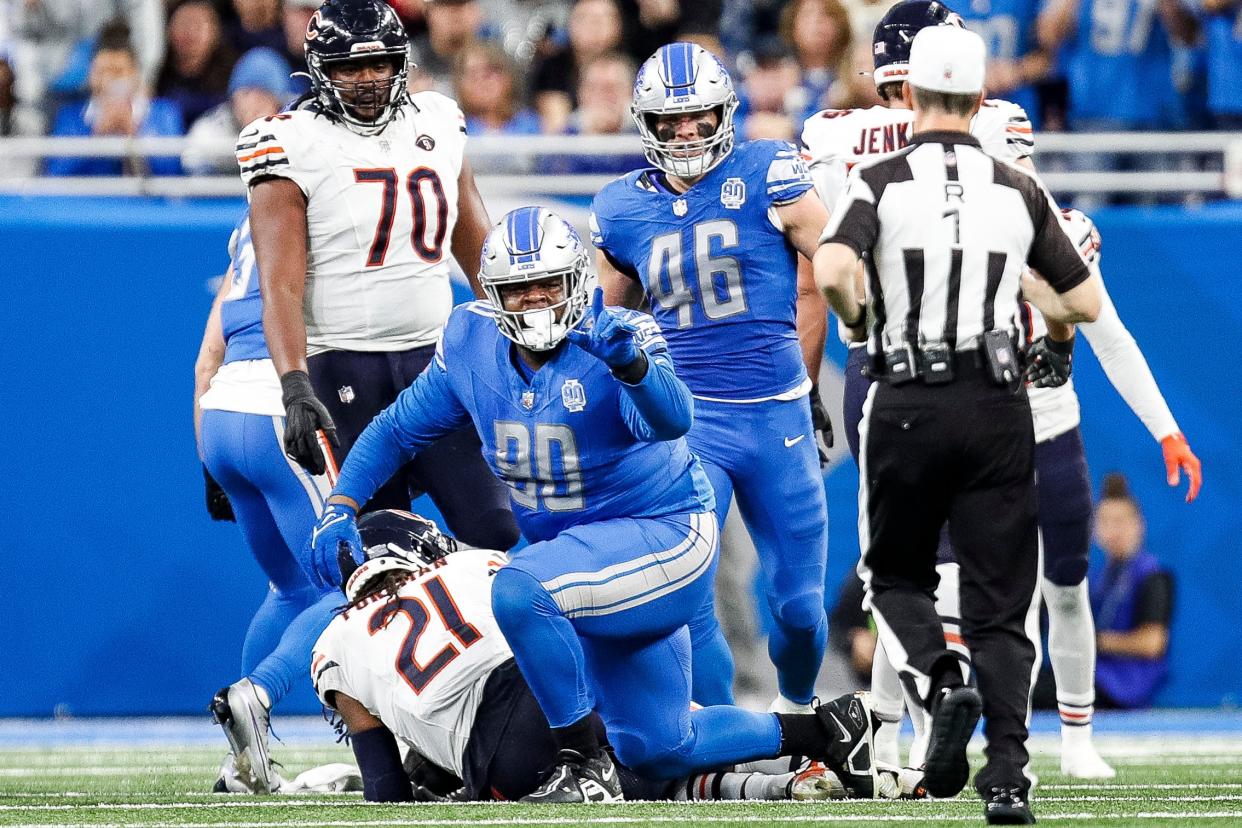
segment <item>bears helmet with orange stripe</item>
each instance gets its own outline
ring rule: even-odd
[[[442,533],[433,522],[419,515],[403,510],[388,509],[367,513],[358,520],[358,528],[366,558],[363,563],[354,565],[351,558],[349,567],[342,556],[342,588],[351,604],[363,595],[378,576],[391,571],[416,571],[458,550],[457,540]]]

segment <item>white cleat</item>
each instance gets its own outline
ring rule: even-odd
[[[208,708],[214,719],[223,729],[233,752],[236,777],[239,783],[255,793],[265,794],[277,791],[280,780],[273,767],[268,750],[269,711],[257,695],[255,686],[247,677],[217,692]]]
[[[1062,774],[1078,779],[1104,780],[1116,778],[1116,771],[1100,756],[1093,743],[1087,742],[1074,746],[1071,750],[1063,745],[1061,757],[1061,770]]]

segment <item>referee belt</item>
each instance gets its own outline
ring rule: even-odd
[[[981,344],[966,349],[952,350],[944,342],[927,342],[918,347],[902,346],[887,349],[883,353],[872,355],[869,373],[874,379],[894,385],[918,382],[928,385],[948,384],[959,378],[972,377],[982,377],[998,386],[1003,384],[993,380],[985,346]],[[1013,347],[1012,352],[1017,360],[1018,350]],[[1021,366],[1017,364],[1016,371],[1021,372]]]

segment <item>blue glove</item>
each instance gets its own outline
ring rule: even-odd
[[[611,369],[618,370],[632,365],[643,356],[635,340],[636,328],[605,308],[602,290],[596,287],[591,306],[581,322],[565,336],[570,342],[601,360]]]
[[[365,558],[356,521],[356,509],[344,504],[331,502],[325,509],[312,531],[309,542],[313,569],[312,578],[318,587],[336,589],[341,587],[342,572],[338,554],[340,544],[345,543],[356,563],[362,563]]]

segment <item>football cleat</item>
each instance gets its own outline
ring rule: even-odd
[[[212,789],[212,793],[253,794],[261,793],[251,787],[242,779],[237,770],[233,753],[228,753],[223,760],[219,772]],[[272,792],[286,792],[287,784],[273,768],[272,775]]]
[[[1061,773],[1071,777],[1079,779],[1110,779],[1115,778],[1116,772],[1100,755],[1092,742],[1088,740],[1083,740],[1072,746],[1063,742],[1061,756]]]
[[[1036,824],[1036,820],[1030,809],[1025,792],[1019,786],[993,786],[981,793],[985,806],[985,818],[988,824],[995,825]]]
[[[848,794],[838,777],[820,762],[811,761],[808,766],[793,775],[786,788],[787,798],[794,801],[820,801],[844,799],[848,798]]]
[[[825,763],[837,776],[851,798],[871,799],[875,796],[878,771],[874,761],[874,735],[875,719],[870,707],[869,692],[854,692],[817,706],[815,713],[830,735],[824,758]]]
[[[223,729],[233,753],[237,779],[241,785],[255,793],[264,794],[275,792],[280,780],[273,768],[268,749],[269,712],[259,699],[254,684],[246,677],[218,691],[208,707],[214,719]]]
[[[607,752],[601,751],[598,756],[589,759],[572,749],[562,749],[558,754],[554,768],[536,790],[520,799],[524,802],[539,803],[602,803],[623,801],[620,778],[616,766]]]
[[[943,687],[934,701],[929,731],[930,735],[924,767],[924,784],[931,797],[944,798],[955,796],[965,787],[970,771],[967,747],[982,712],[982,697],[972,686]]]

